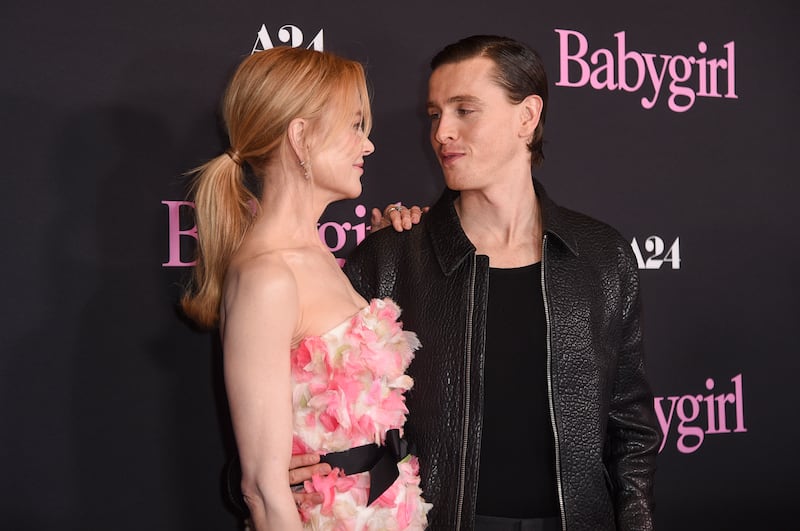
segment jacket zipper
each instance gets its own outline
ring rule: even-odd
[[[545,261],[547,236],[546,233],[543,237],[541,267],[541,283],[546,323],[547,337],[546,335],[547,355],[547,390],[550,412],[551,424],[553,432],[555,449],[555,459],[557,486],[562,530],[567,531],[564,498],[560,464],[560,443],[558,435],[555,417],[555,410],[553,398],[552,373],[551,323],[547,296],[547,292],[545,286]]]
[[[469,416],[471,397],[471,372],[472,334],[475,297],[475,286],[477,263],[477,258],[475,253],[473,253],[469,295],[469,304],[467,318],[467,324],[465,344],[466,355],[465,368],[466,373],[465,378],[465,402],[464,419],[462,437],[462,445],[459,474],[458,495],[456,523],[456,531],[461,530],[461,525],[464,497],[467,452],[469,423],[470,418]]]

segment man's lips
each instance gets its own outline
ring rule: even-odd
[[[441,162],[446,165],[454,163],[455,161],[464,156],[464,153],[458,152],[449,151],[447,152],[440,152],[439,154]]]

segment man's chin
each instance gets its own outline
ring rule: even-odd
[[[467,180],[459,177],[455,175],[444,173],[444,180],[447,187],[452,190],[458,191],[462,191],[467,188]]]

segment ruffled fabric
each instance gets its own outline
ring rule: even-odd
[[[293,454],[338,452],[369,443],[383,444],[386,432],[392,428],[402,430],[408,412],[403,393],[412,387],[414,381],[405,373],[420,343],[414,333],[403,330],[399,321],[400,309],[391,299],[373,299],[368,306],[324,335],[305,338],[291,353],[294,423]],[[419,466],[416,457],[409,456],[398,464],[399,478],[371,506],[366,506],[369,490],[369,474],[365,473],[346,476],[337,468],[326,476],[316,475],[304,485],[307,492],[320,492],[324,498],[322,505],[300,510],[306,528],[317,530],[356,531],[367,530],[408,530],[425,529],[426,515],[431,506],[423,500],[419,482]]]

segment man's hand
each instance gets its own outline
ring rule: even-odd
[[[289,480],[291,485],[301,484],[305,481],[310,479],[313,474],[325,475],[331,472],[331,468],[329,464],[325,463],[320,463],[320,456],[316,454],[304,454],[292,456],[290,461]],[[294,491],[293,496],[298,507],[303,506],[311,506],[320,504],[324,501],[321,493],[308,493],[301,491]]]
[[[371,231],[373,232],[382,229],[391,225],[397,232],[401,232],[411,229],[413,225],[419,223],[423,213],[428,211],[430,207],[421,208],[417,206],[407,208],[398,203],[387,205],[382,213],[378,208],[372,208],[371,219]]]

